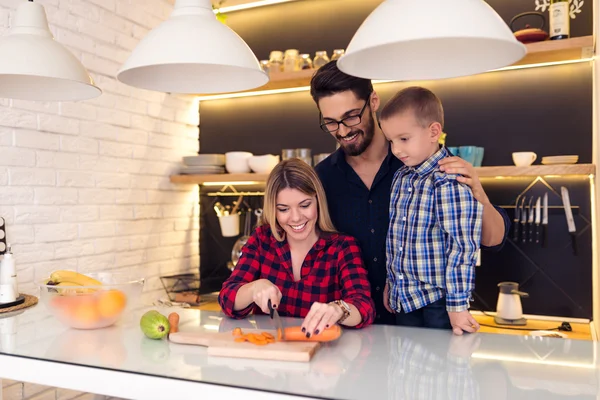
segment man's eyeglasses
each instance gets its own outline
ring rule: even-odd
[[[362,115],[363,115],[367,105],[369,105],[370,95],[365,104],[357,115],[351,115],[342,119],[338,121],[334,120],[329,120],[326,122],[321,122],[320,126],[322,130],[328,133],[333,133],[339,130],[339,125],[340,123],[347,127],[352,127],[357,125],[361,123]],[[322,114],[321,119],[322,121]]]

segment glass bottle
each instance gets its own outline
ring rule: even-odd
[[[300,66],[299,64],[300,70],[311,69],[313,68],[313,63],[311,59],[309,54],[301,54],[300,57]]]
[[[280,51],[271,51],[269,58],[269,69],[271,73],[274,72],[282,72],[283,70],[283,53]]]
[[[313,61],[313,65],[315,69],[317,69],[328,63],[330,61],[329,59],[326,51],[318,51],[315,53],[315,57]]]
[[[299,51],[296,49],[289,49],[284,52],[286,53],[285,54],[283,64],[283,71],[286,72],[291,72],[299,70],[298,65],[298,59]]]
[[[550,40],[566,39],[570,37],[570,9],[569,0],[550,0],[549,16],[550,24]]]
[[[343,49],[335,49],[333,52],[333,54],[331,60],[336,60],[340,58],[345,54],[345,50]]]

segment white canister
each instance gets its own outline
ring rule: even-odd
[[[0,304],[11,303],[16,301],[17,295],[12,284],[0,284]]]
[[[11,246],[9,243],[7,246],[7,251],[4,255],[2,262],[0,264],[0,285],[12,285],[15,296],[18,296],[18,286],[16,270],[14,259],[12,253]]]

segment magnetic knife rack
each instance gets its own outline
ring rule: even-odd
[[[515,209],[519,207],[518,203],[537,182],[540,182],[549,189],[549,191],[553,194],[559,199],[562,205],[562,196],[543,178],[538,176],[516,197],[515,204],[509,205],[503,205],[499,207],[506,209]],[[561,213],[560,211],[564,212],[564,205],[556,206],[548,205],[548,213],[557,214]],[[574,215],[580,213],[580,207],[571,205],[571,209]]]
[[[219,191],[211,192],[206,192],[205,194],[210,197],[234,197],[245,196],[243,197],[250,196],[263,196],[265,195],[264,191],[238,191],[234,186],[230,184],[225,184]]]

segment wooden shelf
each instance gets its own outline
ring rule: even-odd
[[[513,65],[522,65],[580,60],[593,57],[594,54],[593,49],[594,43],[593,36],[588,36],[578,37],[561,40],[549,40],[535,43],[527,44],[527,53],[525,57]]]
[[[595,165],[591,164],[570,164],[568,165],[534,165],[526,167],[506,166],[478,167],[476,170],[479,177],[513,177],[536,176],[543,176],[554,175],[558,176],[577,175],[586,175],[595,174]],[[174,175],[169,178],[172,183],[183,184],[195,184],[214,183],[216,182],[225,184],[239,182],[256,182],[265,183],[269,174],[246,173],[248,174],[224,174],[202,175]]]
[[[586,36],[560,40],[549,40],[525,45],[527,48],[527,53],[525,57],[512,66],[530,65],[553,62],[558,62],[579,60],[593,56],[593,36]],[[222,98],[241,96],[255,92],[300,88],[309,86],[312,75],[317,71],[314,69],[283,73],[285,72],[271,73],[269,82],[262,87],[242,92],[214,95],[205,95],[199,94],[202,100],[207,100],[214,96],[215,99]]]
[[[194,175],[190,174],[180,175],[173,175],[169,178],[172,183],[185,184],[189,184],[220,183],[227,184],[233,182],[267,182],[268,174],[247,173],[241,174],[212,174]]]
[[[595,174],[595,165],[591,164],[562,164],[558,165],[533,165],[525,167],[509,166],[497,166],[483,167],[475,168],[479,177],[511,177],[534,176],[543,176],[554,175],[558,176],[575,175],[586,175]]]

